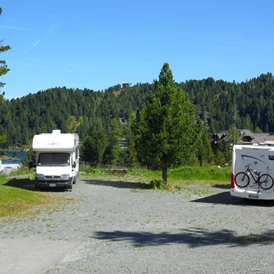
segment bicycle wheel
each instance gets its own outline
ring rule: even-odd
[[[273,184],[274,184],[273,179],[270,175],[266,174],[262,174],[258,179],[259,182],[258,183],[261,188],[265,190],[267,190],[271,188],[272,188]]]
[[[250,179],[247,173],[245,172],[240,172],[236,174],[235,179],[235,183],[238,187],[243,188],[247,186],[249,184],[250,180]]]

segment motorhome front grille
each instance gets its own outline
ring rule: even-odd
[[[60,176],[45,176],[46,179],[60,179]]]

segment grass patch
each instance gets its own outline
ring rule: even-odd
[[[20,168],[15,170],[10,173],[10,176],[17,176],[28,175],[34,178],[35,176],[35,168],[32,168],[30,169],[23,166],[24,167],[20,167]]]
[[[41,207],[50,206],[57,203],[61,201],[62,197],[55,197],[48,195],[40,193],[28,191],[23,189],[5,186],[1,185],[0,188],[0,217],[13,217],[20,218],[37,215],[41,211]]]
[[[0,176],[0,217],[22,218],[39,214],[40,210],[45,207],[51,207],[64,201],[65,199],[62,197],[53,196],[46,194],[27,190],[20,188],[20,184],[16,185],[8,186],[9,183],[15,179],[10,179],[4,176]],[[31,182],[31,180],[25,179],[23,180],[25,181]],[[22,180],[18,180],[20,183]]]
[[[230,179],[231,168],[229,167],[217,168],[219,167],[194,167],[189,166],[185,167],[181,167],[174,169],[168,170],[168,181],[196,180],[219,181],[219,182],[224,181],[229,181]],[[131,177],[141,178],[149,180],[161,180],[162,175],[161,171],[154,171],[146,169],[128,169],[128,173],[127,176],[133,176]],[[85,177],[88,176],[110,176],[106,173],[106,169],[102,168],[96,168],[90,167],[86,165],[81,169],[84,173],[81,175]],[[113,176],[120,176],[124,177],[125,175],[117,174],[112,175]]]
[[[168,174],[171,180],[195,180],[224,181],[228,180],[229,182],[230,178],[231,168],[229,167],[217,168],[219,167],[180,167],[173,170],[170,170]]]
[[[149,179],[161,180],[162,175],[161,171],[154,171],[146,169],[129,169],[128,171],[131,176],[138,176]]]

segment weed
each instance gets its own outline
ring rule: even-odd
[[[165,181],[161,180],[152,180],[151,182],[150,180],[149,188],[153,189],[164,190],[168,190],[168,185],[163,182]]]
[[[182,188],[182,186],[175,185],[174,188],[175,190],[180,191]]]

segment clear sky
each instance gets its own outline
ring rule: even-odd
[[[169,62],[175,81],[180,82],[192,79],[200,80],[210,77],[219,80],[242,82],[268,72],[274,73],[274,0],[268,0],[164,0],[80,0],[76,1],[66,0],[23,0],[1,0],[0,6],[3,10],[0,20],[0,37],[3,41],[1,45],[9,45],[13,48],[5,53],[1,53],[0,59],[6,61],[10,69],[7,75],[1,77],[1,81],[7,83],[3,89],[6,99],[22,96],[55,87],[60,87],[101,90],[117,84],[128,83],[151,83],[158,77],[164,62]]]

